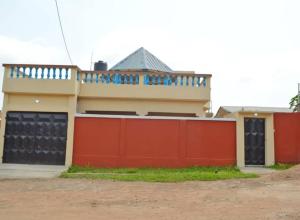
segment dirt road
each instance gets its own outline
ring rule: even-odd
[[[42,180],[0,180],[0,219],[14,220],[31,219],[45,220],[52,219],[70,219],[74,220],[81,219],[89,220],[94,219],[180,219],[214,219],[231,220],[286,219],[300,219],[300,165],[289,170],[278,173],[268,174],[256,179],[231,180],[208,182],[162,183],[122,182],[91,180],[58,179]]]

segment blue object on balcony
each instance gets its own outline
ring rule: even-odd
[[[206,87],[206,77],[204,77],[203,80],[203,86]]]
[[[171,79],[170,75],[168,75],[168,86],[171,86],[172,84],[172,77]]]
[[[90,73],[90,83],[93,83],[93,73]]]
[[[81,80],[80,79],[80,74],[78,70],[77,71],[77,81]]]
[[[152,85],[155,85],[155,75],[151,75],[153,76],[150,76],[150,81]]]
[[[101,83],[104,83],[105,81],[105,77],[103,73],[101,75]]]
[[[124,75],[124,84],[128,84],[128,76],[126,75]]]
[[[98,73],[100,74],[100,78],[99,76],[100,80],[101,81],[99,82],[104,83],[104,79],[105,81],[103,73]]]
[[[56,77],[56,68],[53,68],[53,79],[57,78]]]
[[[63,78],[62,77],[62,68],[59,68],[59,79]]]
[[[200,87],[200,77],[198,75],[197,80],[197,86]]]
[[[139,84],[139,74],[136,74],[135,77],[135,84]]]
[[[149,85],[149,76],[150,75],[146,74],[144,76],[144,83],[145,85]]]
[[[46,68],[42,67],[41,68],[42,70],[41,75],[41,79],[44,79],[44,69]]]
[[[119,86],[121,83],[121,74],[119,73],[115,74],[118,76],[116,76],[117,82],[116,82]]]
[[[39,78],[38,77],[38,73],[39,67],[36,67],[35,79]]]
[[[109,72],[106,76],[106,83],[109,84],[110,82],[110,76]]]
[[[130,74],[130,78],[129,82],[130,80],[130,85],[133,85],[133,76],[134,75]]]
[[[183,86],[183,76],[180,76],[180,85]]]
[[[157,84],[160,85],[161,85],[161,76],[159,74],[157,77]]]
[[[112,74],[112,83],[115,84],[116,84],[117,80],[116,78],[116,74]]]
[[[17,67],[16,79],[17,78],[19,78],[19,67]]]
[[[29,67],[29,76],[27,77],[32,78],[32,67]]]
[[[50,74],[51,68],[47,68],[47,79],[50,79]]]
[[[11,72],[10,70],[10,78],[13,78],[14,72],[14,67],[12,65],[10,68]]]
[[[163,83],[164,85],[168,85],[168,77],[166,76],[164,76]]]
[[[118,84],[122,84],[122,75],[120,74],[118,74]]]
[[[113,83],[114,84],[118,84],[118,74],[116,73],[115,74],[114,73],[112,77]]]
[[[148,74],[146,80],[146,85],[150,85],[150,76]]]
[[[194,77],[192,77],[192,86],[193,88],[195,84],[194,80]]]
[[[121,84],[121,74],[119,73],[117,73],[117,83],[118,85]]]
[[[84,81],[86,84],[87,80],[87,73],[85,73]]]
[[[65,79],[68,79],[68,74],[69,68],[66,68],[65,71],[66,71],[65,74]]]
[[[86,82],[89,83],[90,81],[89,77],[90,79],[89,73],[87,73],[87,77]]]
[[[22,67],[23,71],[22,73],[22,77],[25,78],[25,75],[26,67]]]
[[[100,74],[96,73],[96,80],[95,81],[97,85],[99,81],[99,75]]]
[[[175,76],[175,80],[174,83],[176,87],[178,84],[178,78],[179,77]]]

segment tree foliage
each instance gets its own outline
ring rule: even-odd
[[[297,111],[297,106],[299,102],[298,98],[299,100],[299,96],[297,95],[295,96],[291,99],[289,105],[290,103],[290,108],[294,110],[292,111]]]

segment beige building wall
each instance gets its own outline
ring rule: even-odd
[[[64,112],[68,113],[68,125],[67,136],[66,159],[66,165],[71,165],[72,157],[73,142],[74,122],[74,116],[76,112],[76,100],[75,96],[56,96],[34,95],[27,95],[5,94],[3,109],[3,113],[5,116],[8,111],[25,111],[48,112]],[[6,121],[5,117],[2,116],[1,137],[4,137]],[[0,158],[2,158],[3,154],[4,139],[5,138],[0,138]],[[38,100],[38,102],[35,101]]]
[[[136,112],[137,115],[144,116],[151,112],[181,113],[196,114],[196,116],[200,116],[203,117],[205,113],[204,103],[200,102],[192,101],[187,101],[165,100],[167,101],[160,100],[126,99],[126,100],[118,98],[114,99],[104,99],[82,98],[78,98],[78,113],[85,113],[88,111],[125,111]]]
[[[71,71],[72,76],[71,80],[55,80],[15,79],[10,79],[7,67],[5,70],[3,82],[4,99],[3,103],[0,136],[0,157],[2,162],[6,121],[6,113],[9,111],[17,111],[56,112],[63,112],[68,114],[68,126],[67,133],[66,154],[65,165],[70,166],[72,163],[73,143],[74,123],[74,118],[76,111],[77,96],[76,91],[77,84],[75,76],[77,71],[73,70]],[[67,84],[62,84],[63,81]]]
[[[84,83],[80,80],[78,95],[78,112],[83,113],[87,111],[135,111],[139,115],[147,115],[148,112],[181,113],[193,113],[197,116],[205,117],[205,111],[209,109],[210,97],[211,90],[210,85],[210,75],[205,75],[206,79],[206,86],[179,86],[170,85],[172,86],[154,85],[144,85],[144,73],[136,72],[133,74],[139,74],[139,84],[135,85],[121,85],[101,83],[92,83],[88,82]],[[84,79],[86,73],[81,73],[80,79]],[[150,74],[157,75],[157,72],[150,72],[146,74]],[[187,75],[191,76],[194,74],[188,73],[184,73],[185,77]],[[191,79],[189,79],[189,85],[192,84]],[[95,81],[95,73],[92,76]]]

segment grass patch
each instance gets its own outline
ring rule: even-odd
[[[279,163],[269,166],[267,166],[265,167],[273,169],[278,170],[285,170],[290,168],[294,166],[296,164],[290,164]]]
[[[234,167],[199,167],[179,168],[175,169],[163,168],[98,168],[86,167],[72,166],[65,172],[60,177],[67,178],[80,178],[97,179],[101,179],[121,181],[134,181],[157,182],[174,182],[191,181],[200,180],[205,181],[220,180],[238,178],[253,178],[258,176],[256,174],[248,173],[242,173],[238,168]]]

